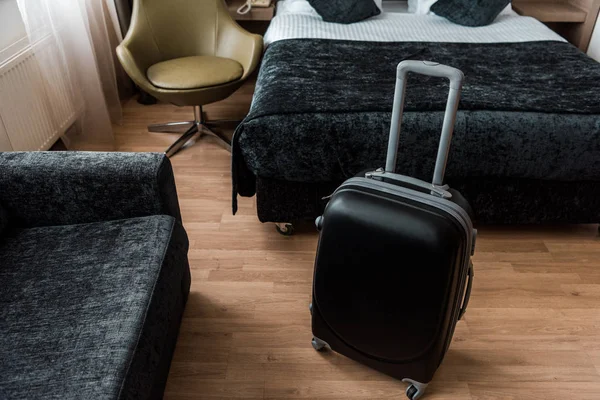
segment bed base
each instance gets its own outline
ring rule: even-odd
[[[583,181],[565,182],[524,179],[490,178],[471,178],[467,179],[448,179],[447,184],[461,192],[470,203],[474,210],[477,224],[567,224],[600,223],[600,182],[592,181]],[[321,214],[327,202],[327,198],[341,182],[307,183],[286,181],[269,178],[257,177],[256,182],[257,210],[258,217],[261,222],[290,223],[301,220],[313,220]]]

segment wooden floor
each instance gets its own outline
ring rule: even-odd
[[[309,310],[312,271],[317,235],[308,225],[293,237],[283,237],[275,232],[273,225],[257,222],[254,199],[241,199],[239,215],[231,216],[230,155],[208,138],[172,158],[184,222],[191,244],[189,256],[192,270],[192,287],[165,395],[168,400],[219,399],[403,399],[404,384],[331,352],[317,353],[312,349]],[[458,326],[450,351],[429,389],[425,399],[525,399],[600,400],[600,244],[595,225],[555,228],[480,228],[475,259],[475,283],[468,312]],[[175,139],[175,135],[146,133],[148,123],[190,119],[191,110],[165,105],[140,106],[133,100],[125,105],[123,125],[116,128],[119,149],[131,151],[162,151]],[[248,108],[252,87],[247,87],[227,101],[207,108],[210,118],[242,117]]]

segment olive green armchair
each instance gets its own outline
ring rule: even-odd
[[[201,106],[225,99],[239,88],[258,65],[263,49],[262,37],[245,31],[231,18],[224,0],[135,0],[130,28],[124,40],[117,48],[117,55],[125,71],[139,87],[158,99],[179,106],[193,106],[195,120],[151,125],[147,128],[152,132],[184,132],[167,150],[169,158],[194,139],[205,134],[214,135],[229,150],[230,143],[226,136],[216,130],[219,121],[206,121]]]

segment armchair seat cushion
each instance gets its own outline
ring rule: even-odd
[[[193,56],[173,59],[157,63],[148,68],[147,73],[148,80],[157,87],[165,89],[177,90],[196,89],[220,85],[236,81],[242,77],[244,71],[242,65],[234,60],[227,58],[212,56]]]
[[[166,349],[171,327],[178,326],[189,283],[189,271],[187,261],[187,237],[180,223],[170,216],[160,215],[95,223],[8,230],[0,240],[0,333],[0,397],[31,399],[115,399],[135,397],[148,398],[155,382],[161,358],[173,349]]]

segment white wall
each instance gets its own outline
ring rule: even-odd
[[[587,54],[593,58],[600,62],[600,16],[599,14],[592,36],[588,49]]]
[[[0,63],[9,58],[23,47],[17,44],[26,40],[26,31],[17,4],[16,0],[0,0]]]

